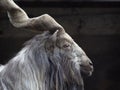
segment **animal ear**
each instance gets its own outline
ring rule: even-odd
[[[65,30],[64,29],[60,29],[57,34],[57,36],[59,36],[65,33]]]
[[[56,30],[52,35],[51,37],[52,41],[56,41],[58,34],[59,30]]]

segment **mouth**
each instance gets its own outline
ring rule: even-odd
[[[94,70],[93,66],[82,66],[81,64],[81,72],[87,75],[87,76],[91,76]]]

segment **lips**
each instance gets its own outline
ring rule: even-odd
[[[86,75],[91,76],[94,70],[93,66],[85,66],[81,65],[81,71],[86,74]]]

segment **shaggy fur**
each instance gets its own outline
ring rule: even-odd
[[[0,66],[0,90],[84,90],[84,86],[83,81],[81,74],[81,71],[87,74],[91,75],[93,70],[93,66],[92,63],[81,48],[77,45],[71,37],[67,34],[62,26],[53,19],[50,15],[46,14],[37,17],[31,18],[29,18],[26,12],[21,8],[12,0],[0,0],[0,7],[8,13],[8,16],[11,23],[14,27],[27,29],[28,30],[37,31],[37,32],[41,31],[45,31],[42,35],[38,35],[26,43],[24,48],[12,59],[5,65]]]
[[[81,70],[80,65],[82,65],[82,61],[88,60],[87,56],[86,55],[82,50],[73,40],[68,34],[64,32],[57,31],[52,35],[48,32],[46,32],[40,35],[35,36],[34,38],[29,41],[25,43],[25,47],[12,59],[5,65],[0,67],[0,90],[82,90],[84,89],[83,80],[80,72]],[[88,71],[91,72],[92,72],[92,70]]]

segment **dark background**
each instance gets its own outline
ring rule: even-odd
[[[47,13],[49,14],[57,20],[66,30],[73,38],[84,50],[92,61],[95,69],[93,75],[90,77],[84,77],[85,86],[85,90],[120,90],[120,73],[119,75],[120,69],[120,4],[119,0],[23,0],[16,0],[17,1],[16,3],[20,6],[27,12],[30,17],[33,17],[41,15]],[[23,47],[23,43],[31,38],[37,34],[35,33],[19,29],[14,28],[10,23],[6,14],[7,13],[0,9],[0,63],[3,64],[7,63],[11,58],[15,56],[18,51]]]

